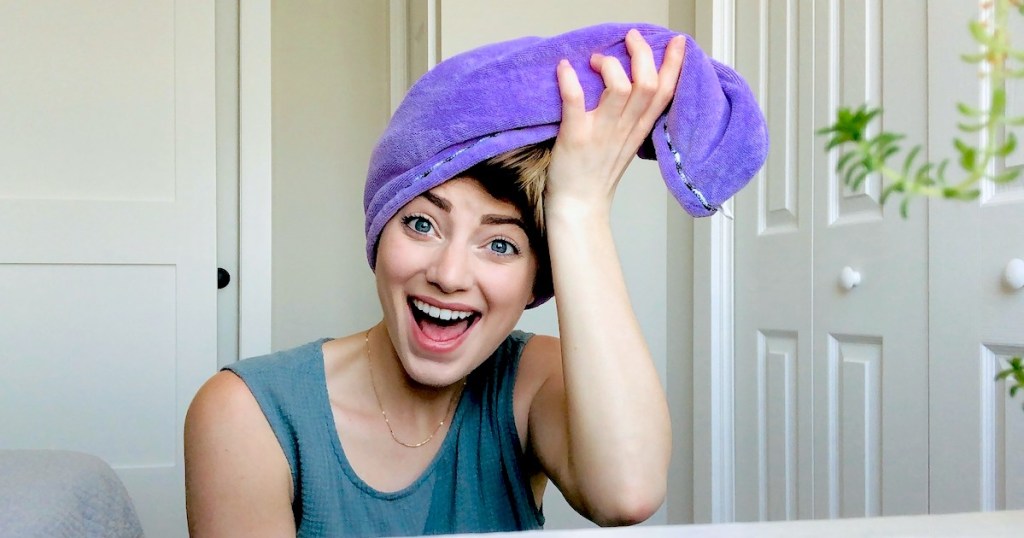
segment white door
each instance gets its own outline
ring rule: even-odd
[[[813,136],[813,83],[811,67],[813,60],[813,5],[795,0],[767,1],[743,0],[736,8],[736,66],[756,93],[768,120],[771,149],[765,166],[735,200],[735,438],[735,518],[740,521],[810,518],[812,513],[812,365],[812,257],[813,177],[807,157],[817,146]]]
[[[3,0],[0,7],[0,219],[0,448],[59,448],[79,450],[100,456],[115,468],[129,489],[149,537],[184,536],[185,528],[181,435],[185,410],[198,386],[216,369],[214,25],[214,2]]]
[[[737,68],[749,79],[765,109],[773,144],[768,162],[754,184],[737,196],[735,258],[736,456],[736,516],[738,520],[856,517],[927,512],[928,504],[927,207],[913,204],[910,219],[902,220],[896,203],[881,208],[879,178],[870,178],[856,192],[844,186],[815,131],[831,122],[837,106],[867,103],[887,109],[884,127],[923,139],[926,114],[925,2],[882,2],[878,0],[742,0],[737,7]],[[841,284],[843,272],[861,279],[848,289]]]
[[[1009,400],[1006,384],[992,381],[997,371],[1005,367],[1005,358],[1024,355],[1024,289],[1014,289],[1003,280],[1006,266],[1013,259],[1024,259],[1024,178],[1007,186],[985,185],[980,200],[970,203],[933,203],[931,210],[931,293],[930,315],[931,505],[933,513],[1024,508],[1024,395]],[[930,143],[939,158],[953,156],[951,141],[954,135],[973,140],[955,130],[958,119],[954,105],[958,100],[979,107],[990,91],[978,84],[977,67],[959,61],[958,55],[975,47],[966,30],[967,20],[985,15],[978,3],[959,0],[934,0],[929,4],[928,23],[930,38]],[[1024,84],[1016,80],[1008,89],[1008,113],[1017,116],[1024,115]],[[1010,16],[1016,49],[1024,42],[1024,17],[1014,11]],[[1019,148],[1009,161],[996,163],[995,169],[1024,165],[1024,155]]]

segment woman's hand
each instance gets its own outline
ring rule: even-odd
[[[561,127],[554,146],[545,195],[546,212],[584,208],[588,211],[608,211],[619,179],[673,96],[682,65],[685,42],[683,36],[677,36],[668,43],[660,71],[656,69],[652,50],[636,29],[627,32],[625,41],[631,60],[632,83],[617,58],[594,53],[590,59],[591,68],[600,73],[606,87],[596,109],[585,111],[584,93],[575,71],[566,59],[558,65],[557,73],[563,108]]]

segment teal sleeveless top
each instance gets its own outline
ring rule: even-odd
[[[484,363],[470,374],[448,431],[435,458],[412,484],[397,492],[380,492],[359,479],[347,460],[337,432],[327,393],[322,346],[326,338],[289,350],[243,360],[227,367],[244,381],[262,409],[290,465],[294,489],[293,509],[298,537],[393,536],[541,529],[545,518],[535,503],[528,478],[523,471],[524,461],[513,413],[513,391],[520,354],[531,335],[515,330]]]

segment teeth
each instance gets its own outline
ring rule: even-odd
[[[418,310],[431,317],[442,320],[459,320],[469,318],[473,313],[468,311],[462,311],[443,309],[428,304],[417,299],[413,299],[413,304]]]

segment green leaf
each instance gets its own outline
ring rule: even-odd
[[[880,201],[881,204],[884,205],[889,197],[895,192],[905,192],[905,184],[902,180],[888,184],[883,190],[881,194]]]
[[[858,190],[871,171],[865,167],[862,171],[855,176],[853,184],[851,187],[854,191]]]
[[[974,169],[976,158],[976,152],[975,148],[969,146],[959,138],[954,139],[954,144],[957,150],[960,154],[959,162],[962,168],[969,171]]]
[[[948,164],[948,159],[944,159],[938,166],[935,176],[939,183],[944,184],[946,183],[945,174],[946,168]]]
[[[992,178],[993,182],[1000,184],[1004,184],[1010,182],[1014,180],[1019,176],[1021,172],[1021,168],[1012,168],[1006,170]]]
[[[958,194],[957,199],[965,201],[969,201],[977,199],[980,195],[980,190],[976,189],[970,189],[962,191]]]
[[[985,45],[990,44],[992,40],[984,24],[978,20],[972,20],[969,24],[969,29],[974,39],[980,43]]]
[[[1000,381],[1005,379],[1010,376],[1014,372],[1013,369],[1007,369],[999,372],[995,377],[994,381]]]
[[[903,199],[900,208],[900,213],[903,219],[908,219],[908,211],[910,199],[909,197]]]
[[[910,151],[905,158],[902,169],[902,176],[908,176],[912,168],[914,159],[916,158],[919,153],[921,149],[921,145],[915,145]]]
[[[858,153],[850,151],[845,153],[838,159],[836,167],[837,172],[841,172],[851,160],[857,157]]]
[[[1011,397],[1015,397],[1017,392],[1021,387],[1018,385],[1017,385],[1010,387],[1009,392],[1009,393]]]
[[[828,141],[826,145],[825,150],[827,152],[840,145],[841,145],[849,140],[842,140],[838,135]]]
[[[860,161],[853,166],[848,167],[846,171],[843,176],[843,181],[844,185],[850,186],[852,183],[854,175],[856,174],[858,169],[862,169],[863,165]]]
[[[982,117],[985,113],[962,102],[958,102],[956,106],[959,112],[964,115],[971,117],[978,118]]]
[[[914,176],[914,186],[923,185],[929,185],[933,183],[929,174],[934,166],[932,163],[924,163],[916,172]]]
[[[983,129],[986,126],[983,124],[970,124],[961,122],[956,124],[959,130],[970,133],[977,132]]]
[[[837,130],[837,126],[835,124],[820,128],[815,133],[820,136],[829,134]]]
[[[1017,143],[1017,139],[1012,131],[1007,133],[1006,138],[1002,146],[997,149],[995,154],[1000,157],[1005,157],[1012,153],[1016,147]]]
[[[994,116],[1001,116],[1005,113],[1006,101],[1006,93],[1004,88],[995,88],[992,93],[992,101],[990,107],[990,114]]]
[[[962,60],[967,63],[971,63],[975,64],[984,61],[986,58],[985,54],[977,53],[975,54],[962,54],[961,57]]]

